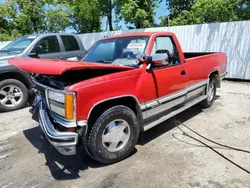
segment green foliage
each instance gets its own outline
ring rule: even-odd
[[[66,28],[70,26],[71,26],[71,21],[70,19],[72,15],[73,9],[72,11],[72,7],[69,3],[65,2],[60,2],[60,0],[52,0],[54,1],[47,2],[46,7],[43,7],[43,10],[45,18],[44,30],[47,32],[60,32],[65,31]]]
[[[11,29],[17,29],[21,34],[25,34],[30,33],[43,31],[44,30],[44,26],[43,22],[44,18],[43,12],[41,7],[43,7],[45,3],[45,1],[41,0],[9,0],[5,2],[6,11],[7,15],[6,15],[8,20],[11,20],[10,25]]]
[[[208,0],[169,0],[168,2],[171,13],[170,16],[171,20],[169,24],[174,25],[199,24],[204,23],[222,22],[242,20],[249,19],[250,17],[249,1],[243,0],[212,0],[214,1]],[[164,25],[164,18],[161,25]]]
[[[159,5],[162,0],[5,0],[0,6],[0,40],[12,40],[23,35],[32,33],[55,32],[63,32],[68,28],[73,29],[78,33],[101,32],[101,21],[103,17],[107,18],[110,32],[114,29],[121,29],[120,22],[123,21],[129,29],[136,28],[142,28],[156,26],[181,25],[230,21],[250,19],[250,0],[165,0],[171,15],[160,17],[161,23],[157,25],[153,22],[156,15],[155,10]]]
[[[240,20],[249,20],[250,18],[250,0],[241,0],[241,2],[240,0],[237,8],[237,13],[236,11],[238,18],[239,16]]]
[[[70,28],[74,29],[78,32],[84,33],[87,32],[95,32],[100,31],[101,24],[100,20],[101,20],[100,6],[99,5],[98,0],[9,0],[4,2],[4,4],[0,4],[0,30],[1,40],[9,40],[24,35],[33,33],[54,32],[64,32],[66,28]]]
[[[171,12],[173,14],[178,14],[182,12],[183,11],[189,11],[194,4],[196,0],[166,0],[166,5],[167,3],[168,8]]]
[[[99,8],[99,2],[96,0],[72,0],[74,1],[70,1],[72,6],[73,13],[72,18],[72,27],[79,33],[93,32],[97,32],[101,30],[101,24],[100,20],[101,18]]]
[[[218,22],[233,21],[238,20],[238,18],[236,14],[237,3],[239,3],[237,1],[227,0],[212,0],[214,1],[206,0],[197,0],[197,1],[191,9],[191,16],[196,23],[205,23]]]
[[[154,25],[155,8],[159,5],[160,1],[158,0],[120,0],[118,5],[117,3],[117,6],[116,13],[121,21],[122,18],[127,24],[131,24],[135,26],[135,28],[141,28],[150,27]]]

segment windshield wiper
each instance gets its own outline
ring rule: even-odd
[[[101,60],[98,60],[94,62],[107,63],[112,63],[112,61]]]
[[[0,52],[5,52],[9,54],[11,53],[7,50],[2,49],[1,51],[0,49]]]

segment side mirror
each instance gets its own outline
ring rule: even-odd
[[[32,56],[36,56],[42,52],[43,51],[43,47],[40,45],[36,45],[32,51],[27,55]]]
[[[150,68],[148,65],[147,69],[153,68],[152,67],[152,65],[155,67],[167,65],[169,64],[169,56],[165,53],[161,54],[155,54],[151,56],[151,60],[150,63],[151,61],[150,65],[151,63]]]
[[[143,55],[141,55],[137,57],[138,61],[142,64],[146,64],[147,66],[146,65],[146,70],[150,70],[154,67],[162,66],[170,64],[169,63],[169,57],[166,53],[162,53],[160,54],[155,54],[151,56]]]

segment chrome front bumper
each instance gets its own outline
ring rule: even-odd
[[[33,114],[32,118],[39,122],[41,128],[49,142],[62,154],[65,155],[72,155],[76,154],[76,147],[78,139],[78,134],[74,132],[62,132],[55,129],[55,127],[51,121],[49,115],[45,106],[42,100],[36,102],[36,105],[29,111]]]

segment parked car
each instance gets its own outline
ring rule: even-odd
[[[0,111],[10,111],[22,108],[27,102],[30,90],[32,86],[31,84],[31,80],[28,74],[18,70],[12,66],[8,63],[8,59],[24,57],[27,58],[54,59],[80,59],[80,57],[85,51],[82,43],[80,39],[77,35],[71,34],[61,34],[52,33],[48,34],[35,34],[24,36],[12,42],[5,47],[0,50]]]
[[[72,155],[76,153],[77,144],[83,144],[89,155],[101,163],[114,163],[127,157],[132,151],[137,143],[140,131],[145,131],[151,128],[198,103],[205,107],[210,107],[215,99],[216,91],[221,85],[221,80],[226,74],[226,53],[183,53],[175,34],[167,32],[156,32],[154,33],[136,33],[115,36],[103,39],[94,44],[80,62],[69,63],[64,61],[25,59],[16,59],[10,60],[11,64],[26,72],[34,73],[33,78],[37,91],[35,104],[31,111],[35,120],[39,122],[42,130],[49,141],[61,154]]]

